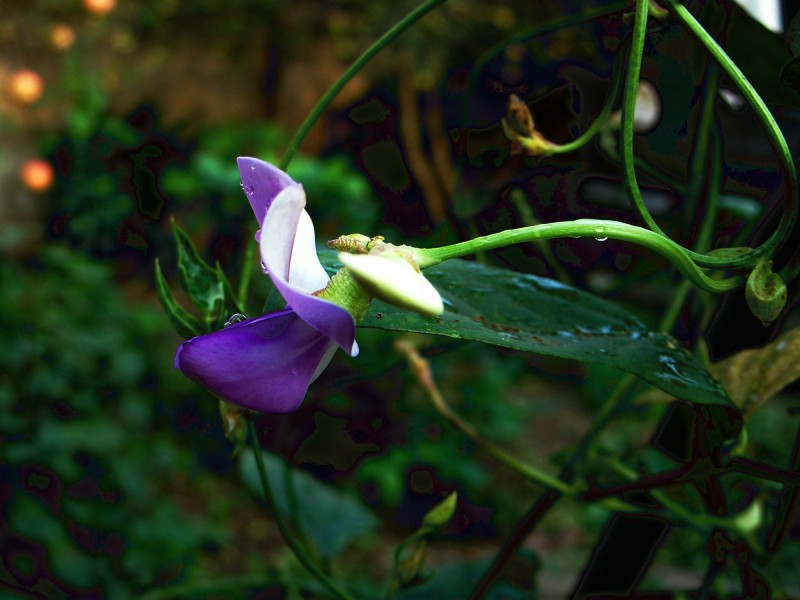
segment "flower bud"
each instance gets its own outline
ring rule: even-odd
[[[453,517],[457,504],[457,492],[454,491],[427,513],[423,520],[423,527],[434,528],[442,527]]]
[[[746,284],[745,295],[748,306],[753,314],[760,320],[765,327],[771,324],[780,314],[787,301],[787,291],[786,284],[779,275],[772,272],[772,261],[759,262],[749,276]]]
[[[380,246],[380,251],[367,254],[338,253],[338,257],[353,277],[364,289],[375,297],[392,304],[430,316],[440,315],[444,309],[442,300],[438,292],[408,257],[397,248],[388,244]]]
[[[353,234],[343,235],[333,240],[328,241],[327,246],[340,252],[346,252],[356,254],[363,254],[368,252],[367,247],[371,240],[371,238],[361,234]]]
[[[535,128],[533,117],[527,105],[515,94],[511,94],[509,98],[507,115],[501,119],[501,125],[505,135],[512,143],[512,154],[523,152],[528,155],[542,157],[551,155],[559,146],[548,140],[539,132]]]

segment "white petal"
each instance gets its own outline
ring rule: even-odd
[[[330,278],[318,259],[313,222],[307,212],[303,209],[298,224],[297,231],[292,250],[289,277],[290,283],[309,293],[322,289],[326,286]]]

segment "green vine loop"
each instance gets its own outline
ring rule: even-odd
[[[392,27],[356,59],[351,65],[336,81],[313,108],[292,139],[278,167],[285,171],[298,151],[301,144],[311,129],[337,95],[350,81],[372,58],[430,11],[448,0],[428,0],[409,13]]]
[[[292,533],[286,519],[279,509],[269,481],[268,474],[262,453],[255,424],[252,418],[248,418],[249,433],[254,454],[257,468],[265,499],[284,540],[303,567],[331,592],[338,600],[355,600],[352,596],[342,589],[324,573],[322,569],[312,558],[305,548],[299,542]]]
[[[634,133],[634,120],[637,95],[647,24],[649,0],[637,0],[628,66],[623,93],[622,120],[622,162],[625,186],[637,212],[648,228],[664,237],[668,237],[654,220],[647,209],[636,179],[633,145]]]
[[[772,256],[776,250],[787,242],[798,216],[798,179],[792,156],[784,136],[767,106],[739,68],[713,38],[691,14],[687,9],[676,0],[664,0],[669,8],[682,24],[699,40],[736,86],[755,112],[775,150],[778,161],[786,183],[783,215],[778,228],[769,239],[756,249],[739,257],[729,258],[709,256],[689,251],[689,255],[699,266],[733,268],[751,266],[764,257]],[[796,254],[781,274],[786,282],[793,279],[800,270],[800,257]]]
[[[580,219],[575,221],[548,223],[499,232],[444,247],[418,250],[421,259],[419,268],[426,268],[446,260],[506,246],[536,240],[568,237],[577,238],[593,238],[601,241],[608,239],[630,242],[643,246],[665,257],[686,277],[702,290],[715,293],[724,293],[741,285],[742,280],[739,276],[720,280],[713,279],[704,273],[687,254],[686,250],[670,239],[644,228],[616,221],[593,219]]]

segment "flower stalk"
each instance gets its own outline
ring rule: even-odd
[[[338,586],[334,581],[330,579],[293,534],[286,519],[279,509],[272,490],[263,457],[254,420],[252,418],[247,420],[257,468],[265,499],[284,540],[303,567],[316,578],[337,598],[341,600],[354,600],[352,596]]]
[[[419,250],[421,258],[420,267],[424,269],[449,259],[461,257],[510,245],[538,240],[566,237],[579,238],[593,238],[601,241],[609,239],[636,243],[662,255],[686,277],[702,290],[717,293],[722,293],[740,286],[743,280],[738,276],[725,279],[713,279],[694,263],[682,247],[668,238],[644,228],[616,221],[595,219],[580,219],[573,221],[549,223],[509,230],[475,238],[471,240],[438,248]]]

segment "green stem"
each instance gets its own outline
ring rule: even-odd
[[[719,210],[720,198],[720,190],[722,174],[722,147],[715,126],[712,125],[711,142],[711,149],[705,165],[709,175],[705,177],[698,173],[697,177],[707,181],[706,188],[706,204],[702,212],[703,218],[695,243],[695,249],[700,252],[705,252],[711,247],[714,228]]]
[[[258,245],[254,239],[250,239],[246,242],[246,246],[241,275],[237,292],[238,303],[241,308],[246,309],[247,305],[247,298],[252,274],[255,251]]]
[[[776,249],[784,245],[789,238],[798,215],[798,179],[792,156],[787,143],[777,123],[764,102],[739,68],[712,37],[685,7],[676,0],[665,0],[666,4],[683,25],[700,41],[734,83],[755,112],[775,150],[778,161],[786,183],[784,208],[778,228],[768,240],[748,254],[734,258],[725,258],[691,254],[698,265],[712,267],[738,267],[751,266],[764,257],[772,256]],[[796,252],[780,275],[788,282],[794,278],[800,270],[800,257]]]
[[[514,244],[537,240],[563,237],[603,239],[607,238],[639,244],[665,257],[685,276],[701,289],[716,293],[723,293],[741,285],[741,278],[737,277],[720,280],[710,279],[687,255],[687,251],[668,238],[647,229],[616,221],[592,219],[580,219],[573,221],[549,223],[499,232],[452,245],[430,249],[420,249],[420,268],[427,268],[443,261]]]
[[[248,420],[249,432],[259,475],[265,499],[272,513],[274,519],[285,541],[296,557],[306,570],[320,581],[333,595],[341,600],[354,600],[352,596],[342,589],[325,574],[321,568],[311,557],[307,551],[294,537],[285,518],[279,509],[270,484],[268,474],[262,453],[255,424],[252,418]]]
[[[697,208],[700,204],[708,166],[711,138],[716,129],[715,116],[715,109],[719,86],[719,76],[717,64],[712,63],[707,65],[705,72],[701,114],[695,129],[694,142],[690,164],[690,180],[686,192],[686,219],[684,225],[684,235],[689,235],[689,227],[697,221]],[[714,153],[713,163],[717,168],[717,177],[711,180],[706,188],[709,202],[718,198],[719,172],[721,168],[721,154]],[[709,240],[716,221],[716,210],[712,211],[703,211],[702,228],[707,231]],[[704,252],[711,249],[702,244],[696,244],[694,249],[700,252]]]
[[[648,162],[643,156],[637,156],[634,158],[636,167],[654,180],[668,187],[678,195],[685,195],[687,192],[687,187],[683,182],[678,180],[673,175],[666,172],[663,167],[659,168]]]
[[[427,0],[408,14],[392,27],[363,53],[352,64],[337,80],[314,107],[300,127],[290,142],[286,152],[279,165],[279,169],[286,170],[307,134],[338,94],[351,80],[373,57],[426,14],[447,0]]]
[[[737,525],[735,518],[710,515],[706,513],[695,513],[669,498],[663,490],[657,489],[652,489],[648,491],[652,497],[660,502],[668,513],[689,525],[701,531],[707,531],[712,528],[717,527],[728,529],[736,529]],[[640,474],[617,459],[610,461],[611,468],[631,481],[638,479]]]

